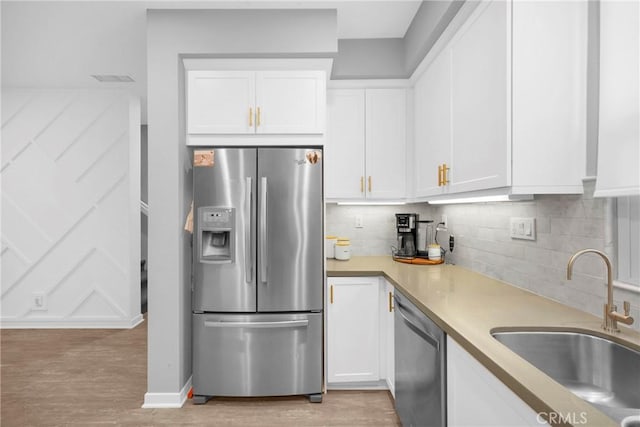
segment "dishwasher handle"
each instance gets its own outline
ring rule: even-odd
[[[436,351],[440,352],[440,344],[438,340],[432,335],[411,321],[402,311],[407,311],[407,307],[400,302],[398,298],[394,296],[394,299],[398,308],[397,312],[398,312],[404,321],[412,330],[426,341],[432,346],[436,348]]]

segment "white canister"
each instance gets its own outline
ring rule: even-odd
[[[334,258],[335,256],[335,252],[334,247],[338,240],[337,236],[326,236],[325,239],[325,254],[326,258]]]
[[[349,240],[339,240],[335,245],[335,258],[338,260],[349,260],[351,255],[351,246]]]
[[[441,247],[437,244],[430,244],[428,247],[428,259],[433,260],[440,260],[442,256],[442,252]]]

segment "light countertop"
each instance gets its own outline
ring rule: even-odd
[[[350,261],[327,260],[327,277],[360,276],[383,276],[407,297],[430,318],[523,400],[536,412],[556,412],[561,414],[583,412],[587,414],[588,424],[596,426],[618,426],[613,420],[578,397],[504,346],[491,336],[491,332],[502,329],[535,329],[583,331],[623,343],[640,351],[640,333],[621,326],[622,331],[613,337],[601,329],[601,318],[534,294],[528,291],[455,265],[413,265],[394,262],[390,256],[372,256],[368,257],[353,257]],[[603,304],[606,296],[603,288]]]

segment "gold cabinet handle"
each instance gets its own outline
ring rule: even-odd
[[[330,304],[333,304],[334,300],[334,294],[333,285],[331,285],[330,288]]]
[[[438,165],[438,186],[442,186],[442,165]]]
[[[371,194],[372,188],[372,178],[370,175],[368,178],[368,190]]]
[[[388,294],[388,308],[389,312],[392,312],[394,310],[393,301],[393,294],[394,293],[390,292]]]
[[[362,194],[364,191],[364,176],[361,176],[360,183],[360,190]]]
[[[249,109],[249,127],[253,127],[253,110],[251,106]]]
[[[261,108],[259,107],[257,107],[257,114],[256,121],[256,125],[259,126],[261,125]]]
[[[446,164],[443,164],[442,167],[442,185],[446,185],[450,182],[449,181],[447,177],[447,171],[451,170],[450,169]]]

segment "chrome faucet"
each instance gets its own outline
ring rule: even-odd
[[[630,302],[624,300],[624,315],[616,311],[617,309],[613,302],[613,290],[612,267],[611,262],[605,253],[594,249],[585,249],[577,252],[570,258],[567,267],[567,280],[571,280],[573,265],[577,258],[586,253],[593,253],[599,255],[605,262],[607,269],[607,302],[604,306],[603,321],[602,327],[607,331],[614,333],[620,331],[617,326],[618,321],[630,326],[635,321],[630,315]]]

